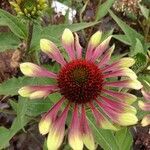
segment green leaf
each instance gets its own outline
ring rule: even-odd
[[[131,44],[134,48],[136,42],[136,38],[140,40],[140,41],[144,41],[144,37],[136,31],[129,26],[119,18],[118,18],[110,9],[109,12],[111,16],[123,31],[125,34],[127,38],[130,43],[130,46]]]
[[[143,5],[140,5],[139,3],[140,9],[144,17],[148,20],[150,14],[150,10]]]
[[[3,143],[1,142],[6,141],[3,145],[0,145],[0,149],[4,149],[5,147],[9,146],[9,141],[7,141],[9,135],[9,130],[4,127],[1,126],[0,129],[0,140],[1,138],[0,143]]]
[[[129,128],[124,128],[120,130],[121,131],[116,132],[115,137],[118,142],[118,143],[120,150],[131,150],[132,142],[133,144],[133,139],[131,134],[129,130],[127,129]]]
[[[130,45],[130,42],[126,35],[113,35],[114,38],[118,40],[127,45]]]
[[[19,97],[18,103],[17,106],[17,117],[21,127],[23,130],[24,124],[24,120],[26,119],[26,115],[25,117],[27,111],[28,105],[27,106],[28,102],[28,98]]]
[[[27,99],[27,106],[26,115],[30,116],[34,116],[34,117],[41,114],[41,113],[46,112],[51,108],[51,106],[59,100],[60,100],[61,96],[60,94],[56,93],[52,94],[50,94],[46,99],[42,99],[34,100]]]
[[[7,12],[1,9],[0,10],[0,25],[4,26],[8,26],[13,33],[19,37],[19,38],[24,39],[27,37],[27,32],[25,24],[24,24],[14,16]]]
[[[96,142],[105,150],[119,150],[119,147],[115,138],[114,133],[110,130],[105,130],[98,127],[95,123],[94,118],[91,113],[88,112],[87,114],[87,118],[89,122],[93,132]]]
[[[97,21],[104,17],[108,12],[108,11],[115,1],[116,0],[108,0],[102,4],[99,5],[97,10],[96,17],[96,21]]]
[[[6,95],[6,96],[8,95],[13,96],[18,94],[18,90],[22,87],[28,85],[40,85],[54,83],[54,80],[53,80],[49,78],[35,78],[31,77],[33,78],[25,77],[20,77],[18,78],[12,78],[6,81],[1,84],[0,85],[0,95]]]
[[[42,31],[42,27],[39,25],[35,25],[33,29],[33,34],[31,44],[31,48],[29,49],[37,51],[40,49],[40,42]]]
[[[0,143],[0,149],[5,148],[7,147],[9,142],[14,135],[23,128],[21,127],[24,126],[31,120],[27,117],[25,117],[21,125],[20,123],[20,119],[16,118],[13,122],[13,123],[10,129],[5,129],[4,127],[0,127],[0,140],[1,138]]]
[[[147,64],[147,57],[141,53],[138,53],[138,54],[134,56],[135,61],[136,61],[134,65],[132,67],[133,70],[137,73],[141,72],[146,66]]]
[[[6,50],[9,49],[16,49],[18,46],[20,42],[20,39],[12,33],[10,32],[6,32],[4,33],[0,33],[0,50],[1,52]]]
[[[65,28],[69,28],[72,32],[76,32],[83,29],[96,25],[98,22],[91,22],[87,23],[83,22],[84,23],[77,23],[69,25],[70,24],[63,24],[55,25],[51,25],[47,27],[46,27],[43,29],[42,38],[47,38],[51,40],[56,43],[59,43],[58,45],[60,45],[60,39],[61,36]]]
[[[138,55],[136,54],[140,53],[144,55],[146,54],[146,50],[145,52],[142,44],[140,40],[136,38],[136,42],[135,46],[133,50],[131,50],[130,55],[133,56]],[[133,47],[132,46],[132,48],[133,48]]]

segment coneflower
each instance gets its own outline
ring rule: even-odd
[[[130,105],[136,100],[136,96],[119,91],[120,88],[125,88],[140,89],[142,86],[138,80],[136,75],[130,68],[134,63],[134,59],[127,57],[111,63],[110,62],[111,55],[114,49],[114,45],[109,48],[109,43],[111,36],[101,42],[101,37],[102,33],[99,31],[94,34],[90,39],[85,57],[82,56],[82,48],[79,43],[79,39],[76,33],[73,34],[69,29],[65,29],[62,36],[62,44],[68,54],[68,58],[65,59],[53,42],[46,39],[41,39],[40,43],[41,49],[46,54],[61,65],[61,69],[56,73],[47,70],[35,64],[28,62],[20,64],[20,68],[23,74],[32,77],[47,77],[52,78],[57,82],[51,85],[31,86],[27,86],[23,87],[18,91],[21,96],[30,98],[30,99],[46,97],[50,94],[58,91],[62,97],[46,114],[44,114],[39,124],[40,133],[44,135],[48,133],[47,144],[49,150],[55,150],[59,148],[63,141],[65,133],[65,124],[68,113],[68,111],[72,111],[72,118],[68,132],[68,141],[73,150],[82,150],[84,145],[91,150],[95,150],[95,144],[93,134],[86,117],[86,109],[91,110],[98,126],[105,129],[118,130],[118,125],[123,126],[137,124],[136,109]],[[62,105],[66,105],[63,111],[59,113]],[[123,80],[118,80],[117,77],[121,77],[126,76]],[[117,80],[110,81],[109,78],[113,78]]]

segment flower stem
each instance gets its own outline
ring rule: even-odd
[[[26,50],[26,54],[28,54],[30,50],[31,43],[33,31],[33,21],[29,20],[28,27],[28,31],[27,44],[26,42],[27,45]]]

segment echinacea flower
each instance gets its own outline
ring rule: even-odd
[[[41,17],[41,15],[44,9],[45,10],[47,8],[48,4],[47,5],[47,0],[13,0],[9,2],[11,3],[9,4],[11,4],[18,15],[27,17],[28,18],[37,19],[40,15]]]
[[[60,64],[61,68],[58,73],[54,73],[34,64],[28,62],[20,64],[20,68],[23,74],[32,77],[47,77],[52,78],[57,81],[54,85],[28,86],[23,87],[19,90],[19,94],[24,97],[29,97],[30,99],[37,98],[44,98],[50,94],[59,91],[62,97],[42,118],[39,124],[39,130],[42,135],[48,134],[47,145],[49,150],[55,150],[59,148],[63,141],[65,133],[65,124],[68,112],[68,111],[72,111],[72,118],[68,132],[68,141],[73,150],[82,150],[84,145],[91,150],[95,150],[95,144],[93,134],[87,119],[86,109],[91,110],[92,113],[98,126],[105,129],[118,130],[118,125],[123,126],[137,124],[136,109],[130,105],[136,100],[135,96],[131,94],[122,92],[116,89],[126,88],[139,89],[143,86],[138,80],[136,75],[130,68],[134,63],[134,59],[127,57],[111,63],[110,62],[111,55],[114,49],[114,45],[109,48],[109,43],[111,36],[101,42],[101,37],[102,33],[99,31],[94,34],[90,39],[85,57],[82,56],[82,48],[79,43],[79,39],[76,33],[73,34],[69,29],[65,29],[62,36],[62,44],[69,56],[65,59],[53,42],[46,39],[41,39],[40,43],[41,49],[44,52],[51,58]],[[62,104],[66,105],[63,111],[60,114]],[[125,78],[118,80],[118,77],[123,77]],[[109,80],[113,78],[113,82]]]

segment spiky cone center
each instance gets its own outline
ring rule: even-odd
[[[103,76],[101,70],[93,63],[89,61],[83,60],[74,60],[64,66],[60,71],[58,75],[58,85],[60,89],[60,93],[67,99],[72,102],[78,103],[79,104],[86,103],[95,99],[100,93],[102,88],[103,82]]]

